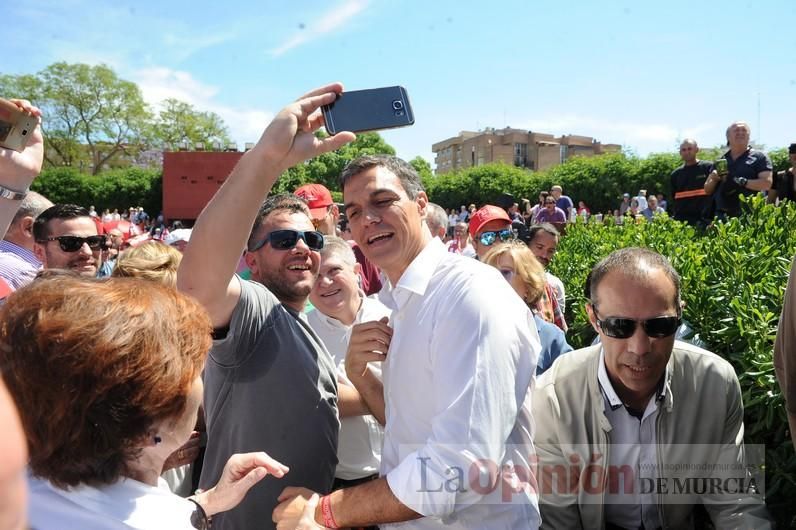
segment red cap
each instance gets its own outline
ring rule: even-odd
[[[491,205],[485,205],[474,213],[470,219],[469,224],[469,230],[470,236],[474,238],[484,225],[489,222],[495,220],[501,220],[505,221],[509,224],[511,224],[511,219],[506,211],[502,208]]]
[[[330,191],[326,187],[321,184],[307,184],[300,187],[294,191],[295,195],[305,200],[310,208],[311,217],[315,219],[323,219],[327,214],[328,207],[334,203],[332,199]]]

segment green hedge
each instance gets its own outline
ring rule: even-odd
[[[681,275],[685,318],[711,350],[729,360],[735,367],[741,382],[745,407],[745,440],[751,444],[764,444],[766,449],[767,503],[784,528],[790,527],[796,510],[791,503],[796,494],[796,458],[787,430],[787,421],[782,394],[775,378],[772,360],[773,345],[791,261],[796,251],[796,206],[790,203],[777,207],[764,204],[763,198],[757,197],[748,204],[749,212],[741,218],[718,224],[704,233],[664,216],[652,222],[625,225],[576,223],[567,230],[551,268],[564,282],[567,292],[567,318],[571,324],[567,339],[575,347],[589,345],[595,334],[588,322],[584,307],[586,300],[584,289],[586,276],[595,263],[617,248],[632,246],[648,247],[668,257]]]
[[[55,203],[72,203],[87,207],[94,205],[100,213],[105,208],[112,210],[116,207],[121,213],[131,206],[143,206],[150,215],[157,215],[162,209],[162,172],[158,170],[147,170],[139,168],[130,168],[110,170],[95,176],[82,173],[71,167],[46,168],[36,179],[30,187],[35,191],[39,192]]]
[[[650,193],[661,193],[670,198],[670,173],[682,163],[677,154],[662,153],[640,158],[623,154],[609,154],[592,157],[575,157],[562,164],[544,171],[534,172],[501,163],[489,164],[434,176],[425,176],[423,182],[430,199],[446,208],[457,208],[474,202],[477,206],[492,203],[503,193],[511,193],[517,199],[526,198],[535,204],[540,192],[558,184],[575,201],[584,200],[593,213],[604,212],[618,208],[624,191],[634,195],[641,189],[646,189]],[[769,151],[775,170],[785,169],[789,164],[785,148]]]

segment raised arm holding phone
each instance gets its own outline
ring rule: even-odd
[[[41,171],[43,162],[44,144],[40,123],[41,111],[25,100],[13,99],[11,100],[0,100],[0,129],[3,140],[0,140],[0,234],[5,234],[20,204],[31,184]],[[6,134],[13,131],[13,124],[5,119],[14,120],[19,116],[28,120],[35,120],[36,124],[32,131],[27,131],[26,136],[30,136],[25,145],[19,145],[15,143],[14,147],[21,147],[21,151],[11,149],[4,140],[10,145],[11,138],[7,138]],[[5,105],[10,102],[17,108],[18,112],[9,112]]]

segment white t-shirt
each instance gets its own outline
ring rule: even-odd
[[[338,462],[334,477],[345,480],[354,480],[377,474],[380,466],[383,437],[383,428],[372,415],[342,417],[337,450]],[[338,383],[353,386],[345,371],[345,358],[352,326],[347,326],[338,320],[323,314],[317,308],[307,314],[307,320],[333,357],[337,367]],[[378,320],[390,314],[390,310],[376,299],[366,297],[360,292],[363,299],[360,309],[353,324]],[[381,363],[370,363],[370,367],[376,376],[381,380]]]
[[[54,486],[48,481],[28,475],[30,494],[28,512],[29,527],[40,530],[159,530],[167,528],[171,530],[195,530],[189,519],[196,508],[195,504],[170,492],[165,482],[161,478],[158,488],[129,478],[122,478],[113,484],[97,487],[83,485],[65,490]]]

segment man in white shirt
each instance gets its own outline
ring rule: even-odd
[[[321,251],[321,262],[318,276],[310,294],[310,299],[315,309],[308,314],[309,324],[321,339],[333,357],[337,367],[338,385],[338,404],[341,420],[337,454],[338,458],[333,489],[352,486],[378,476],[383,436],[382,424],[374,417],[345,373],[345,362],[352,326],[362,322],[377,321],[390,316],[390,310],[376,299],[366,297],[360,286],[358,271],[360,267],[350,246],[345,240],[334,236],[326,236]],[[380,363],[372,363],[371,368],[378,378],[382,377]]]
[[[540,523],[537,501],[529,466],[533,460],[533,429],[529,401],[540,344],[531,312],[496,270],[474,260],[448,253],[442,243],[431,236],[424,221],[428,199],[417,174],[408,163],[391,156],[365,156],[350,162],[341,176],[345,204],[353,235],[367,256],[382,269],[389,281],[379,296],[392,311],[390,323],[370,322],[354,326],[346,361],[346,372],[375,416],[386,415],[380,479],[321,497],[315,521],[332,528],[378,524],[381,528],[486,530],[535,529]],[[311,491],[289,488],[280,497],[284,502],[275,511],[275,518],[288,527],[297,520]],[[383,361],[384,386],[367,363]]]

